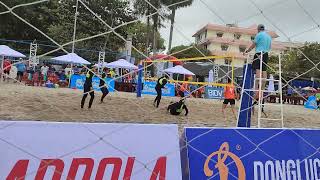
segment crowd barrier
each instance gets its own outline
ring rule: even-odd
[[[217,180],[227,180],[231,179],[248,180],[315,180],[320,178],[320,150],[319,130],[297,129],[255,129],[233,128],[185,128],[183,135],[179,138],[177,125],[116,124],[90,123],[70,123],[14,121],[0,121],[0,178],[9,180],[20,178],[28,180],[35,179],[109,179],[114,180],[118,179],[137,180],[204,180],[208,179]]]
[[[224,97],[224,88],[208,87],[209,86],[205,87],[205,96],[203,96],[207,99],[223,99]]]
[[[73,75],[72,74],[70,87],[74,89],[83,89],[84,84],[86,77],[85,75]],[[115,90],[115,81],[111,78],[106,78],[105,81],[108,86],[109,93],[110,92],[114,92]],[[100,91],[99,85],[100,81],[101,80],[97,77],[93,77],[92,82],[93,87],[95,91]]]
[[[147,82],[147,81],[143,83],[143,87],[142,94],[153,95],[157,95],[155,88],[155,87],[157,83],[155,82]],[[162,89],[162,96],[167,96],[174,97],[175,95],[175,85],[173,84],[169,84],[169,83],[164,86],[166,87]]]

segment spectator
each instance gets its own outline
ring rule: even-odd
[[[49,68],[45,63],[44,66],[41,67],[41,74],[43,77],[43,79],[46,83],[47,79]]]
[[[3,74],[4,72],[3,77],[5,82],[6,78],[9,83],[9,76],[11,68],[11,64],[10,60],[6,59],[5,59],[3,63]]]
[[[16,63],[17,73],[17,81],[21,82],[22,80],[23,75],[26,70],[26,66],[24,62],[23,63],[22,59],[19,59],[22,61],[20,62],[17,64]]]
[[[72,70],[70,65],[67,65],[66,69],[65,67],[65,74],[68,78],[71,74],[71,72]]]

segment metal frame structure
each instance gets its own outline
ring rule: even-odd
[[[258,108],[257,127],[261,129],[261,120],[277,121],[281,121],[281,127],[284,128],[283,102],[282,87],[282,83],[281,54],[278,54],[278,67],[279,67],[278,71],[276,71],[266,64],[267,67],[272,69],[275,73],[278,73],[279,79],[277,80],[273,79],[274,82],[279,82],[278,86],[279,86],[277,91],[270,91],[263,89],[262,88],[262,81],[270,81],[271,79],[266,78],[262,78],[262,70],[263,62],[264,61],[260,60],[260,78],[258,78],[254,77],[253,84],[253,85],[250,90],[245,88],[245,83],[246,83],[250,82],[246,80],[248,71],[249,71],[248,66],[250,57],[248,56],[246,67],[244,70],[243,84],[242,88],[240,104],[238,114],[237,124],[239,125],[240,118],[240,114],[244,111],[250,111],[250,114],[253,107],[252,103],[247,107],[242,107],[242,101],[247,101],[247,99],[242,97],[247,94],[251,99],[252,100],[248,102],[254,101],[254,97],[251,96],[253,95],[248,93],[253,92],[254,92],[259,94],[258,103]],[[262,115],[262,107],[264,106],[280,106],[280,118],[263,118]],[[263,102],[263,99],[267,97],[269,95],[265,96],[264,95],[265,91],[267,93],[279,93],[279,96],[280,104],[267,104]],[[259,89],[255,91],[255,86],[256,80],[259,80]],[[246,118],[246,122],[250,121],[248,126],[250,127],[251,115],[247,115]],[[261,53],[261,59],[263,59],[263,53]],[[251,75],[254,76],[254,73]]]

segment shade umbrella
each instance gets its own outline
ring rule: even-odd
[[[173,67],[163,70],[165,71],[163,72],[169,73],[176,74],[189,75],[193,75],[191,76],[195,75],[195,74],[187,69],[180,65],[178,65]]]
[[[68,63],[73,64],[83,64],[87,65],[91,64],[91,63],[74,53],[68,53],[68,54],[61,56],[59,56],[51,59],[55,60]]]
[[[213,76],[213,72],[212,68],[209,72],[208,82],[211,83],[213,83],[214,78]],[[209,85],[209,87],[212,87],[212,85]]]
[[[134,69],[138,69],[138,67],[133,64],[129,63],[127,60],[123,59],[119,59],[119,60],[106,64],[106,67],[111,68],[117,68],[130,69],[130,70]]]

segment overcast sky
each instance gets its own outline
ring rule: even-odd
[[[192,6],[178,10],[176,14],[176,22],[173,40],[173,46],[184,44],[189,44],[195,41],[192,36],[195,32],[208,23],[224,24],[229,23],[238,23],[239,26],[246,27],[256,24],[265,24],[267,29],[276,31],[280,37],[278,40],[283,41],[288,41],[288,36],[293,41],[305,42],[306,41],[320,41],[320,28],[316,26],[320,24],[320,0],[194,0],[194,2]],[[168,44],[170,25],[168,21],[165,28],[161,29],[161,33]],[[260,13],[260,10],[251,2],[255,2],[258,7],[262,10],[266,18]],[[297,1],[298,1],[309,14],[309,15],[300,7]],[[310,32],[309,30],[313,28]]]

